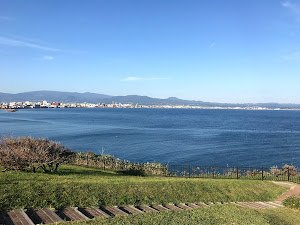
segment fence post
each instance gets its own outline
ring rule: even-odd
[[[237,171],[237,179],[239,179],[239,168],[237,166],[236,171],[237,169],[236,173]]]
[[[189,178],[191,178],[191,164],[189,164]]]
[[[288,181],[290,181],[290,168],[288,166]]]
[[[215,168],[213,166],[212,170],[213,168],[213,178],[215,178]]]
[[[262,182],[264,179],[264,168],[262,166]]]
[[[86,156],[86,164],[88,167],[89,163],[89,159],[87,154]]]
[[[167,176],[167,172],[168,168],[167,170],[167,164],[165,164],[165,167],[162,163],[164,176]]]

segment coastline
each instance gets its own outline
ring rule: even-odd
[[[300,108],[285,108],[279,107],[273,108],[269,107],[249,106],[242,107],[242,106],[229,107],[215,106],[210,106],[176,105],[150,105],[128,104],[103,104],[81,103],[63,103],[52,105],[34,105],[36,104],[29,105],[25,105],[22,103],[10,105],[6,104],[0,103],[0,110],[10,111],[14,112],[20,109],[47,109],[62,108],[62,109],[66,108],[70,108],[74,109],[74,108],[103,109],[107,108],[110,109],[114,108],[115,109],[184,109],[207,110],[234,110],[257,111],[300,111]]]

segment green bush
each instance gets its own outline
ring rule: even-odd
[[[138,169],[132,168],[131,169],[123,170],[118,171],[119,174],[134,176],[146,176],[146,172],[142,169]]]
[[[300,209],[300,198],[298,197],[293,196],[291,197],[290,197],[284,200],[283,204],[288,207],[293,208]]]

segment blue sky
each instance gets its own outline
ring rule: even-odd
[[[218,0],[107,0],[103,1],[65,0],[27,0],[0,0],[0,92],[13,93],[36,90],[52,90],[101,93],[115,95],[137,94],[163,98],[173,96],[188,99],[221,102],[267,102],[300,103],[300,0],[228,0],[224,1]]]

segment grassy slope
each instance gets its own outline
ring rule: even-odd
[[[60,208],[68,206],[114,205],[148,203],[184,202],[211,201],[241,201],[270,200],[281,194],[285,189],[269,182],[241,180],[227,180],[199,179],[155,177],[141,177],[123,176],[110,172],[106,172],[96,169],[90,169],[82,167],[69,166],[65,166],[60,169],[59,174],[54,175],[37,173],[4,172],[0,173],[0,209],[5,210],[15,208],[28,208],[51,207]]]
[[[125,225],[137,224],[150,225],[175,225],[179,224],[200,225],[232,224],[247,225],[253,224],[258,225],[296,225],[300,224],[300,211],[285,208],[268,210],[257,210],[242,208],[231,205],[225,206],[212,206],[208,208],[201,208],[196,210],[179,212],[166,212],[150,214],[141,214],[136,216],[120,217],[107,220],[105,219],[97,219],[86,222],[74,223],[67,223],[73,225],[81,224],[86,225],[116,225],[120,224]]]

